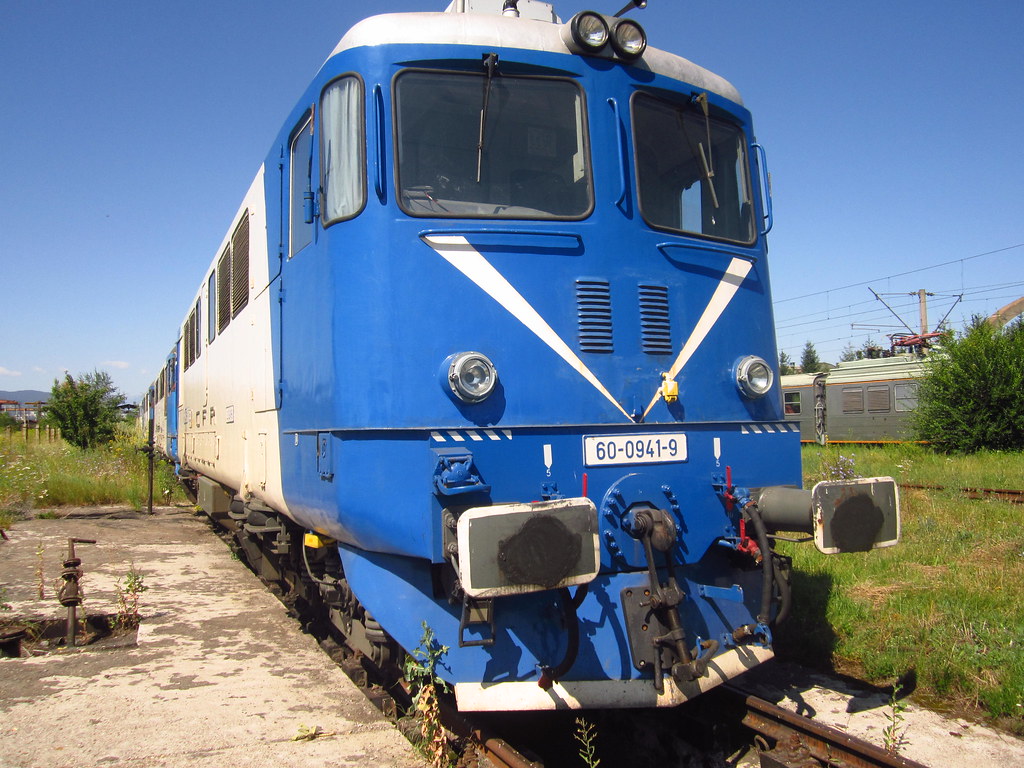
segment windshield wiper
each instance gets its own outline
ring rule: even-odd
[[[479,132],[477,150],[477,165],[476,182],[480,184],[482,172],[482,157],[484,148],[485,128],[489,105],[489,100],[492,82],[498,63],[498,54],[493,52],[483,55],[483,65],[486,70],[486,82],[480,116]]]
[[[713,159],[710,155],[711,144],[709,110],[707,93],[703,92],[693,100],[701,106],[704,116],[708,148],[706,153],[703,143],[698,142],[696,147],[699,151],[695,153],[700,163],[704,179],[707,183],[714,209],[720,208],[713,179],[714,175]]]

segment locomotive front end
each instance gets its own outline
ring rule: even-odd
[[[772,657],[772,627],[789,609],[788,560],[771,548],[775,530],[813,531],[823,550],[859,550],[896,542],[899,521],[893,485],[868,481],[801,492],[799,432],[784,419],[777,373],[765,236],[771,222],[763,153],[754,141],[750,116],[731,84],[684,59],[650,48],[639,22],[584,11],[563,24],[544,2],[505,3],[461,0],[444,13],[375,17],[354,28],[325,66],[309,164],[310,189],[320,188],[310,247],[285,263],[281,329],[282,464],[289,515],[338,547],[305,563],[344,632],[360,622],[364,645],[383,630],[407,650],[418,646],[425,623],[449,652],[437,669],[467,710],[672,706]],[[342,146],[354,138],[364,142],[367,179],[344,217],[323,213],[343,171],[360,157]],[[342,80],[350,85],[344,101],[332,95]]]

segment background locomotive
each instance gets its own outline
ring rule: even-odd
[[[439,668],[464,710],[673,705],[771,657],[771,622],[788,604],[787,568],[767,536],[772,528],[813,530],[823,551],[895,544],[899,531],[894,484],[882,479],[800,491],[799,433],[784,421],[777,379],[765,239],[771,221],[762,154],[739,94],[728,82],[680,57],[648,48],[642,27],[634,20],[583,11],[562,23],[549,5],[531,0],[456,0],[445,12],[377,15],[349,30],[303,93],[270,149],[197,290],[148,405],[166,452],[206,513],[235,530],[250,561],[264,577],[283,582],[288,598],[324,608],[348,643],[383,665],[420,643],[424,622],[450,650]]]
[[[910,418],[917,405],[917,383],[924,373],[924,357],[916,354],[899,354],[891,357],[845,361],[827,371],[811,374],[793,374],[780,376],[786,420],[798,425],[802,442],[839,442],[872,443],[901,442],[913,439]]]

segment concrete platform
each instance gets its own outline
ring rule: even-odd
[[[151,516],[117,509],[58,511],[59,519],[34,519],[18,523],[0,543],[0,599],[13,609],[0,613],[0,621],[13,617],[40,619],[67,617],[55,597],[68,537],[98,540],[75,547],[83,561],[85,601],[79,614],[116,614],[116,586],[134,564],[148,590],[141,595],[142,622],[136,644],[130,635],[120,644],[70,649],[31,658],[0,658],[0,766],[11,768],[206,766],[289,767],[355,766],[422,767],[425,761],[286,613],[283,607],[190,509],[160,508]],[[45,599],[38,599],[38,549],[43,551]],[[293,740],[303,729],[319,728],[324,735],[311,740]]]

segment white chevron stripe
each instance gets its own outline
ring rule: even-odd
[[[599,380],[519,292],[477,251],[461,236],[424,235],[423,240],[438,253],[500,304],[587,380],[628,419],[632,421],[629,415]]]
[[[679,373],[719,319],[752,267],[752,262],[735,256],[731,261],[702,315],[667,374],[667,379],[675,379]],[[659,387],[644,413],[645,418],[661,396],[661,391]]]

